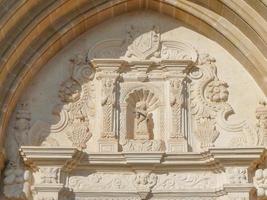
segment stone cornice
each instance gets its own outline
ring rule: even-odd
[[[217,148],[211,149],[201,153],[165,153],[161,152],[135,153],[122,152],[118,153],[87,153],[79,151],[74,148],[56,147],[58,148],[22,146],[20,151],[25,163],[35,169],[39,166],[46,165],[60,166],[64,169],[73,170],[75,167],[90,168],[94,166],[106,168],[106,166],[113,167],[128,167],[133,168],[141,166],[144,168],[151,168],[164,170],[176,169],[174,170],[191,169],[208,169],[214,171],[219,171],[223,170],[225,166],[232,166],[236,165],[245,166],[250,169],[254,169],[263,162],[267,154],[265,148],[231,148],[233,149]]]

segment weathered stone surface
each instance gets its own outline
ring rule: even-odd
[[[264,94],[240,63],[224,49],[212,40],[188,28],[182,23],[156,13],[140,11],[121,16],[97,26],[80,37],[57,55],[42,69],[24,92],[10,121],[5,145],[8,163],[3,173],[3,192],[7,198],[26,199],[71,199],[112,199],[112,195],[120,199],[195,199],[215,199],[219,200],[235,198],[250,199],[256,186],[259,196],[264,196],[266,188],[263,183],[265,176],[265,151],[267,130],[266,120],[267,112],[265,100],[258,102],[264,98]]]

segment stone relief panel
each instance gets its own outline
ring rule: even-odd
[[[143,155],[188,155],[191,163],[190,156],[215,148],[222,147],[226,149],[232,147],[255,148],[267,144],[266,127],[267,106],[263,100],[256,109],[255,119],[248,118],[257,102],[262,94],[251,79],[244,95],[248,103],[247,114],[238,91],[245,89],[240,80],[246,80],[247,74],[238,68],[242,68],[230,55],[207,39],[180,27],[164,18],[164,24],[158,23],[159,16],[151,14],[152,18],[139,24],[141,18],[136,17],[137,22],[128,16],[128,28],[124,28],[125,22],[112,22],[117,29],[110,31],[110,35],[92,31],[92,36],[85,35],[69,47],[49,64],[50,71],[42,71],[40,81],[27,91],[15,111],[10,125],[6,146],[8,163],[4,172],[4,193],[7,198],[26,199],[48,199],[42,193],[50,183],[56,188],[65,187],[79,193],[85,192],[92,193],[98,191],[136,194],[129,197],[100,197],[104,199],[165,199],[154,195],[161,192],[203,191],[203,197],[176,197],[172,199],[227,199],[228,191],[221,189],[226,184],[248,187],[251,181],[248,177],[248,167],[235,166],[226,170],[225,175],[222,169],[217,175],[207,167],[200,172],[184,172],[176,171],[168,173],[162,173],[151,171],[138,172],[131,170],[121,173],[111,169],[107,172],[93,172],[85,176],[78,174],[69,177],[65,173],[67,167],[53,166],[44,162],[48,166],[40,168],[37,171],[20,159],[19,149],[24,146],[30,146],[60,149],[72,147],[90,157],[91,153],[127,155],[133,156],[134,162],[144,161]],[[253,181],[260,197],[266,195],[264,181],[264,170],[257,170]],[[82,157],[63,163],[74,168],[80,164]],[[224,60],[233,67],[237,66],[230,75],[228,66],[223,65]],[[98,199],[95,197],[84,197],[79,195],[74,199]],[[117,165],[130,164],[123,161],[114,159]],[[256,93],[253,98],[246,94],[252,91]],[[66,74],[58,77],[61,69]],[[46,95],[40,95],[40,91],[47,91]],[[240,74],[240,79],[235,79],[235,74]],[[54,193],[50,199],[58,199]],[[37,195],[31,190],[34,185]],[[107,32],[104,24],[101,29]],[[214,191],[218,192],[216,198]],[[76,49],[82,49],[78,53]]]
[[[117,107],[119,100],[123,97],[127,87],[132,84],[136,87],[143,85],[154,85],[149,88],[143,87],[143,91],[153,93],[150,88],[157,87],[164,92],[164,98],[157,94],[159,98],[163,98],[161,103],[154,111],[155,121],[154,126],[160,140],[169,140],[169,144],[175,141],[179,145],[170,147],[165,143],[165,148],[182,149],[187,152],[188,145],[195,150],[203,149],[222,144],[221,141],[226,140],[222,143],[230,146],[234,143],[239,146],[262,145],[265,131],[264,122],[264,101],[261,108],[257,109],[257,117],[259,121],[255,127],[250,122],[228,123],[235,109],[231,105],[236,93],[231,93],[232,85],[220,78],[223,71],[218,68],[218,59],[220,66],[221,58],[217,59],[216,52],[209,51],[216,59],[207,54],[203,53],[201,48],[195,48],[186,42],[179,41],[166,33],[166,28],[161,23],[148,26],[136,23],[130,23],[128,27],[121,30],[122,37],[113,40],[112,37],[119,33],[115,32],[111,34],[110,39],[101,40],[101,36],[88,45],[83,45],[84,52],[89,48],[88,54],[82,53],[71,60],[71,73],[63,78],[56,90],[58,97],[55,103],[51,119],[39,121],[36,117],[39,112],[32,112],[33,106],[36,102],[30,103],[29,99],[21,104],[30,104],[30,111],[34,116],[34,120],[27,125],[28,117],[24,117],[25,126],[30,126],[31,132],[38,132],[41,137],[42,145],[53,146],[66,145],[61,143],[60,135],[65,135],[64,143],[86,149],[99,150],[94,145],[99,138],[99,134],[104,134],[100,137],[123,138],[124,126],[117,123],[129,120],[123,118],[123,104],[120,111]],[[104,75],[106,80],[97,81],[96,79],[105,71],[95,73],[94,67],[90,66],[90,60],[97,59],[119,59],[128,62],[120,65],[116,72],[119,78],[113,84],[109,80],[114,76]],[[155,63],[159,63],[163,60],[178,60],[188,66],[188,71],[174,73],[173,68],[166,63],[159,64],[161,67],[155,67]],[[21,125],[14,125],[16,131],[24,132],[26,128]],[[134,112],[141,114],[135,107],[128,112],[134,117]],[[150,123],[139,123],[138,128],[142,125],[148,128],[152,124],[150,119]],[[105,130],[99,130],[99,127],[94,127],[96,123],[101,123]],[[152,61],[141,65],[133,62],[137,61]],[[150,14],[152,17],[148,19],[156,22],[157,16]],[[67,58],[64,54],[65,70],[67,62],[72,55]],[[101,106],[94,104],[95,99],[102,102]],[[143,121],[147,121],[152,113],[150,111]],[[180,35],[181,40],[186,40],[185,35]],[[100,87],[103,94],[97,94]],[[229,137],[225,135],[230,132],[234,132]],[[95,112],[104,114],[93,116]],[[138,125],[135,121],[132,130]],[[34,92],[27,92],[28,97]],[[165,126],[170,130],[167,134]],[[168,26],[174,26],[170,21]],[[196,36],[191,34],[192,40]],[[17,112],[21,109],[18,105]],[[64,131],[64,134],[56,134]],[[98,117],[103,121],[99,122]],[[56,119],[60,122],[55,123]],[[172,120],[172,123],[166,122]]]

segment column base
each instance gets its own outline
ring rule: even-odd
[[[186,140],[184,139],[186,138],[172,138],[174,139],[169,139],[168,142],[168,152],[180,153],[181,152],[188,152],[188,145]]]
[[[118,152],[118,140],[113,138],[102,138],[104,139],[100,139],[98,140],[99,148],[99,152],[107,152],[105,153],[112,152]]]

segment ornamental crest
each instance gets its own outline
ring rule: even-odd
[[[159,29],[157,26],[153,26],[152,30],[148,32],[141,34],[139,30],[132,26],[131,26],[128,31],[128,45],[129,43],[127,55],[129,57],[134,56],[142,59],[146,59],[149,57],[153,56],[158,57],[154,54],[159,50],[160,44],[160,36]]]

